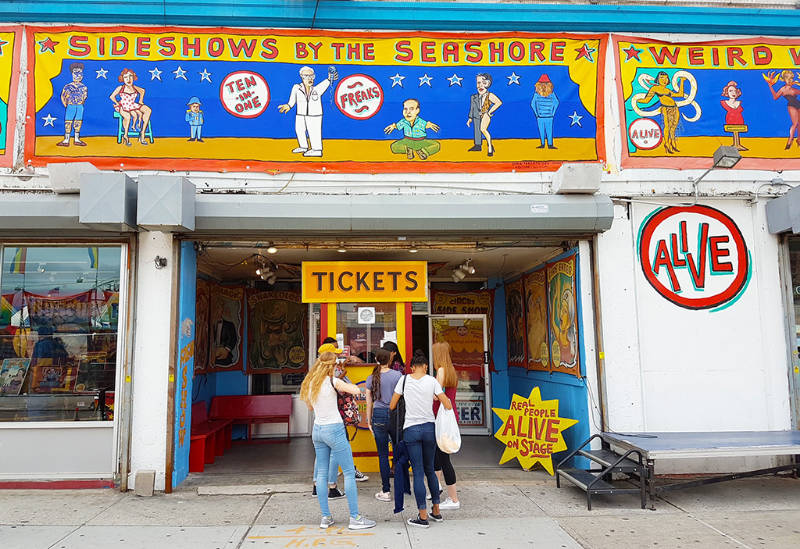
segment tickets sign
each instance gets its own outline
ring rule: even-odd
[[[492,408],[494,412],[503,422],[494,436],[506,446],[499,463],[502,464],[516,458],[524,469],[531,469],[538,461],[552,476],[554,473],[552,459],[553,454],[568,449],[563,437],[562,431],[576,424],[578,420],[559,417],[559,400],[542,401],[539,387],[534,387],[528,398],[513,393],[509,409]]]
[[[302,302],[307,303],[376,302],[410,302],[427,301],[427,261],[393,262],[381,262],[358,261],[354,262],[302,262]]]

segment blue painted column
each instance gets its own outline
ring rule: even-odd
[[[175,387],[175,403],[174,449],[172,487],[177,487],[189,474],[189,459],[191,428],[192,387],[194,368],[195,317],[196,291],[196,273],[197,269],[196,254],[193,243],[184,241],[181,245],[179,283],[179,316],[178,351]]]

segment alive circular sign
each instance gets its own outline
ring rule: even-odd
[[[370,76],[363,74],[352,74],[342,79],[335,90],[335,102],[340,111],[350,118],[358,120],[366,120],[377,114],[383,103],[383,91],[379,83]]]
[[[649,284],[663,297],[675,304],[688,309],[707,309],[720,306],[736,298],[745,290],[750,278],[750,265],[749,252],[741,232],[733,220],[723,212],[708,206],[694,205],[683,207],[667,207],[654,211],[641,223],[637,247],[641,268]]]
[[[660,145],[663,135],[660,127],[657,122],[649,118],[639,118],[632,122],[629,127],[628,132],[631,143],[639,149],[644,150],[650,150],[654,149]]]

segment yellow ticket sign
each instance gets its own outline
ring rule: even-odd
[[[357,262],[302,262],[302,302],[309,303],[368,302],[414,302],[427,301],[427,263],[423,261],[389,262],[355,261]]]
[[[499,463],[502,464],[516,458],[524,469],[529,469],[539,462],[553,476],[552,454],[568,449],[563,437],[562,431],[576,424],[578,420],[559,417],[558,407],[559,403],[557,399],[542,401],[539,387],[534,387],[527,399],[514,393],[509,409],[492,408],[503,423],[494,436],[506,446]]]

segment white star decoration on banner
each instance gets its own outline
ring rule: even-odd
[[[156,79],[160,81],[161,81],[161,75],[163,71],[159,70],[157,67],[153,69],[149,71],[148,71],[151,75],[151,81]]]
[[[455,85],[462,86],[462,82],[463,78],[458,76],[454,73],[451,77],[448,78],[450,85],[451,86]]]
[[[54,127],[54,121],[58,119],[53,117],[48,113],[46,117],[41,117],[44,122],[44,126],[50,126]]]
[[[420,87],[424,85],[429,85],[427,86],[432,87],[431,82],[433,78],[433,77],[427,75],[427,73],[423,75],[425,76],[419,77],[420,84],[419,82]]]
[[[187,80],[186,76],[186,71],[184,70],[179,66],[178,67],[175,71],[171,71],[175,74],[175,79],[181,78],[185,80]]]
[[[108,71],[105,69],[101,67],[101,69],[97,70],[96,73],[96,79],[103,78],[103,79],[107,79],[107,75]]]
[[[201,82],[205,80],[206,80],[210,83],[211,83],[211,79],[210,77],[212,73],[208,72],[205,67],[201,73],[200,72]]]
[[[396,73],[396,75],[389,77],[392,81],[392,88],[399,84],[400,87],[404,87],[403,86],[402,80],[406,77],[404,76],[399,75],[399,73]]]
[[[520,76],[515,74],[516,73],[512,71],[512,75],[505,77],[509,80],[508,85],[517,84],[515,85],[520,85]]]
[[[581,120],[583,116],[577,114],[577,111],[574,111],[569,117],[571,120],[570,127],[571,127],[577,124],[578,126],[582,127]]]

